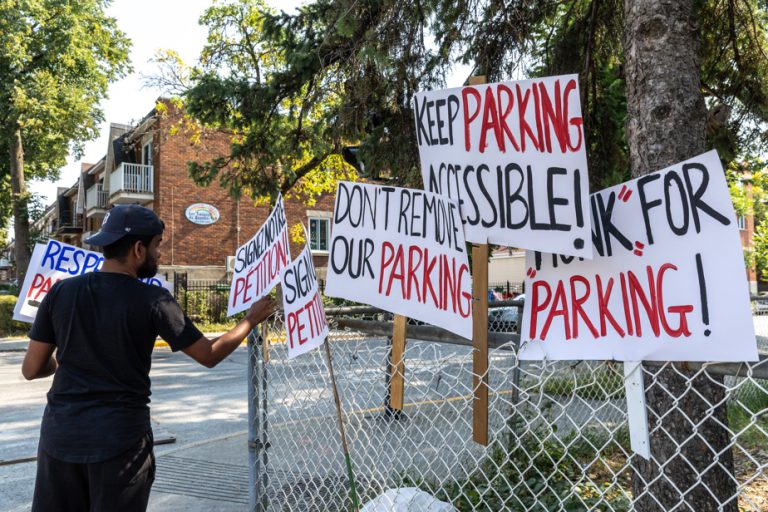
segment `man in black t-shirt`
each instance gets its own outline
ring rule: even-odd
[[[28,380],[54,375],[41,427],[33,511],[146,511],[155,465],[149,410],[151,355],[158,335],[175,351],[181,350],[204,366],[212,367],[232,353],[250,331],[274,311],[276,303],[268,297],[255,302],[237,326],[216,340],[208,340],[194,325],[167,290],[140,282],[137,278],[152,277],[157,271],[164,225],[153,211],[137,205],[115,206],[107,215],[100,231],[85,242],[103,247],[105,260],[100,271],[63,280],[54,285],[41,304],[29,335],[30,341],[21,371]]]

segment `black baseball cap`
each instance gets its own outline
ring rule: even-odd
[[[127,235],[161,235],[164,230],[164,223],[151,209],[138,205],[117,205],[108,211],[103,221],[100,231],[85,240],[87,244],[95,246],[108,246]]]

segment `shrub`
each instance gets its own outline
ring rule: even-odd
[[[0,295],[0,337],[23,334],[28,330],[28,325],[22,322],[12,320],[13,310],[17,301],[17,297],[9,295]]]

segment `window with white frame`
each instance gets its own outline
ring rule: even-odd
[[[153,150],[153,146],[151,141],[143,145],[142,151],[142,165],[153,165],[153,153],[152,155]]]
[[[746,228],[746,221],[744,216],[742,215],[738,215],[737,220],[737,224],[739,229],[741,230],[745,230]]]
[[[329,238],[330,222],[330,218],[309,218],[309,227],[310,247],[311,251],[328,251]]]

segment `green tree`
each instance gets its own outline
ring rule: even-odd
[[[96,136],[98,124],[104,119],[98,102],[106,96],[108,84],[130,71],[128,59],[129,41],[105,12],[108,2],[104,0],[0,0],[0,109],[0,153],[7,156],[0,160],[0,193],[4,199],[0,218],[5,223],[12,207],[14,226],[17,273],[19,280],[23,279],[30,257],[30,231],[27,204],[29,198],[25,183],[30,177],[53,179],[71,151],[77,158],[82,152],[82,144]]]
[[[237,0],[208,7],[199,22],[208,28],[208,35],[198,63],[187,67],[173,51],[163,51],[159,57],[165,71],[150,81],[177,95],[187,115],[183,122],[188,133],[210,128],[231,132],[230,154],[217,156],[203,162],[188,162],[191,177],[199,184],[207,186],[216,178],[236,196],[244,193],[260,200],[274,199],[278,193],[300,195],[310,205],[321,192],[334,192],[337,179],[356,179],[355,169],[340,158],[343,142],[337,131],[339,103],[343,89],[338,82],[321,77],[303,85],[295,93],[283,94],[274,87],[272,79],[285,64],[285,52],[265,39],[264,34],[267,9],[262,0]]]

